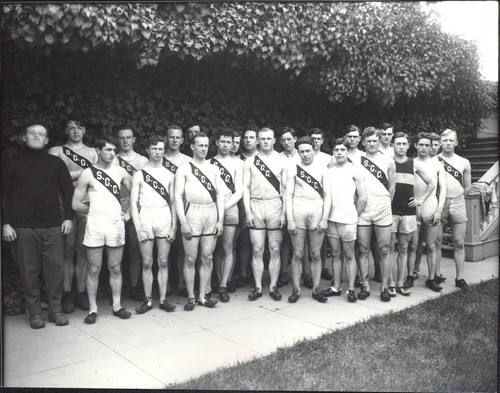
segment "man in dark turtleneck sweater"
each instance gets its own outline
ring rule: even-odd
[[[44,149],[48,142],[47,130],[43,126],[35,124],[27,127],[22,137],[25,144],[25,149],[10,159],[4,166],[2,204],[2,240],[12,243],[12,250],[19,264],[31,326],[35,329],[45,327],[41,314],[41,275],[45,278],[49,307],[48,320],[59,326],[68,325],[68,320],[61,311],[61,299],[63,291],[64,268],[63,257],[63,236],[69,234],[73,228],[72,220],[74,215],[71,205],[71,201],[73,189],[70,174],[60,158],[47,154]],[[64,217],[62,217],[59,208],[59,194],[61,194],[64,207]]]

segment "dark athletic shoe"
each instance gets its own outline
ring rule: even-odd
[[[88,316],[84,319],[84,323],[89,324],[95,324],[97,320],[97,314],[96,312],[92,312],[87,315]]]
[[[261,288],[256,287],[251,290],[248,296],[248,299],[252,301],[253,301],[261,297],[262,295],[262,293]]]
[[[413,275],[414,280],[415,280],[419,278],[419,272],[416,270],[414,270]]]
[[[37,329],[44,328],[45,326],[45,324],[43,320],[42,319],[40,314],[35,314],[37,315],[31,315],[30,318],[30,325],[32,329]]]
[[[407,276],[407,278],[403,285],[404,287],[409,288],[413,287],[414,285],[414,276]]]
[[[73,294],[70,290],[69,292],[64,292],[61,300],[62,312],[66,314],[68,314],[73,313],[74,309],[74,303]]]
[[[317,290],[319,291],[315,293],[314,290],[312,294],[313,299],[314,299],[321,303],[326,303],[328,300],[326,296],[325,296],[321,290]]]
[[[229,302],[230,298],[228,294],[227,288],[225,287],[219,287],[219,298],[221,301],[221,302],[225,303]]]
[[[292,294],[289,296],[288,301],[291,303],[296,303],[300,297],[299,289],[295,288],[292,290]]]
[[[139,314],[143,314],[151,310],[153,307],[152,305],[148,305],[148,301],[147,299],[143,301],[143,302],[140,307],[135,308],[135,311]]]
[[[122,307],[117,311],[113,311],[113,315],[122,319],[126,319],[130,318],[131,314],[132,313],[126,310],[126,309]]]
[[[229,293],[234,293],[236,291],[236,287],[235,283],[231,280],[230,279],[227,283],[227,287],[226,285],[227,291]]]
[[[458,279],[460,280],[455,279],[455,286],[459,288],[464,291],[468,291],[469,290],[469,286],[464,279]]]
[[[187,302],[184,306],[184,310],[187,311],[192,311],[195,307],[195,298],[189,298],[188,297]]]
[[[437,284],[440,284],[444,282],[445,280],[446,282],[446,277],[445,277],[441,275],[435,275],[434,278],[434,282],[435,280]]]
[[[357,296],[359,300],[365,300],[370,296],[370,292],[369,292],[367,287],[366,286],[362,286],[360,291]]]
[[[328,268],[322,268],[321,274],[321,278],[327,280],[331,280],[333,279],[333,275],[330,273]]]
[[[389,302],[391,300],[391,296],[388,289],[386,288],[385,287],[381,293],[381,300],[384,302]]]
[[[404,286],[406,285],[404,285],[400,287],[398,285],[396,288],[396,292],[404,296],[409,296],[411,293],[411,291]]]
[[[285,286],[289,284],[290,278],[288,276],[280,274],[279,278],[277,282],[277,287],[280,288],[284,287]]]
[[[354,290],[348,290],[347,292],[347,296],[348,302],[349,302],[353,303],[357,301],[357,298]]]
[[[270,296],[276,301],[280,301],[282,299],[282,295],[280,293],[277,287],[273,287],[273,291],[270,292]]]
[[[356,275],[355,278],[354,286],[357,288],[361,288],[363,285],[360,279],[360,276],[358,275]]]
[[[388,292],[391,297],[396,297],[397,293],[396,291],[396,287],[394,286],[389,286]]]
[[[429,279],[427,281],[426,279],[425,285],[430,289],[436,292],[440,292],[442,289],[442,287],[436,283],[436,281]]]
[[[322,290],[323,295],[327,297],[336,296],[340,296],[342,292],[341,291],[341,290],[336,291],[331,287],[327,288],[329,289]]]
[[[159,304],[159,308],[167,312],[172,312],[175,310],[176,306],[171,304],[166,300],[165,300]]]
[[[215,306],[218,302],[217,300],[213,300],[209,298],[205,297],[204,301],[201,300],[201,298],[196,298],[196,304],[202,306],[209,308],[214,308]]]
[[[48,321],[54,323],[55,323],[56,326],[63,326],[68,325],[69,321],[68,320],[61,312],[58,312],[54,313],[49,313],[48,317]]]

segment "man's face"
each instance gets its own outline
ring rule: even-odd
[[[383,130],[381,131],[380,136],[381,136],[380,141],[384,147],[385,145],[386,147],[390,145],[393,135],[393,128],[389,128],[385,130]]]
[[[429,139],[425,138],[421,138],[415,145],[417,152],[417,156],[421,158],[424,158],[428,156],[431,150],[431,142]]]
[[[324,139],[321,134],[311,134],[311,138],[313,143],[314,149],[315,151],[319,151],[324,141]]]
[[[209,146],[209,138],[207,137],[200,137],[195,139],[195,143],[191,144],[191,148],[193,151],[193,155],[197,157],[198,158],[200,158],[204,159],[206,156],[208,152]]]
[[[431,158],[437,155],[438,154],[441,147],[441,141],[439,140],[432,140],[431,143],[431,147],[429,151],[429,155]]]
[[[348,142],[351,149],[356,148],[358,145],[360,140],[360,136],[359,131],[352,131],[346,134],[346,141]]]
[[[333,150],[333,154],[337,162],[341,164],[347,161],[347,149],[345,145],[336,145]]]
[[[177,129],[173,129],[168,131],[168,137],[167,139],[168,149],[174,151],[179,150],[179,149],[183,142],[184,141],[182,131]]]
[[[39,125],[35,125],[29,127],[23,135],[22,138],[26,145],[31,149],[38,150],[42,150],[46,146],[48,142],[48,138],[47,131],[43,126]]]
[[[116,153],[116,147],[115,145],[110,143],[106,143],[101,150],[97,148],[96,149],[98,155],[101,159],[103,161],[106,163],[111,163],[115,157]]]
[[[256,132],[254,131],[246,131],[243,138],[244,140],[244,146],[246,150],[246,151],[251,152],[255,150],[256,148],[257,143],[257,139]]]
[[[258,135],[259,146],[260,146],[261,151],[269,152],[269,151],[273,150],[273,147],[276,141],[274,135],[275,134],[271,131],[260,131]]]
[[[455,136],[456,135],[450,134],[445,136],[441,136],[441,144],[443,152],[450,153],[454,152],[454,150],[457,145],[457,140]]]
[[[124,129],[123,130],[119,130],[117,135],[119,144],[120,151],[128,152],[129,151],[133,149],[133,146],[135,142],[135,138],[131,129]]]
[[[312,163],[314,158],[314,152],[313,148],[310,144],[304,143],[299,145],[297,150],[298,150],[299,155],[303,163],[307,165]]]
[[[188,140],[190,140],[196,135],[200,133],[201,131],[199,126],[194,126],[188,129]]]
[[[241,137],[239,136],[233,138],[233,141],[230,152],[234,154],[238,152],[240,145],[241,141]]]
[[[293,151],[295,147],[295,143],[297,139],[297,138],[293,136],[290,132],[286,132],[288,133],[283,134],[280,139],[280,142],[282,146],[286,152],[291,152]]]
[[[156,162],[158,162],[162,160],[165,153],[165,143],[163,142],[159,142],[155,145],[150,145],[146,150],[151,161]]]
[[[84,126],[78,126],[75,121],[69,121],[66,126],[65,131],[68,136],[68,138],[71,142],[76,143],[82,141],[86,130]]]
[[[233,142],[233,138],[229,136],[220,136],[216,143],[219,153],[223,156],[229,155]]]
[[[406,137],[399,137],[394,140],[394,144],[393,147],[395,155],[402,157],[402,156],[406,156],[407,151],[409,147],[409,143]]]
[[[379,146],[379,139],[377,135],[376,134],[367,137],[363,140],[363,144],[367,153],[375,154],[378,150]]]

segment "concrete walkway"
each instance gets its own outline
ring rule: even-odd
[[[168,298],[177,305],[177,311],[168,314],[156,307],[145,315],[134,314],[129,320],[121,320],[111,315],[111,307],[103,300],[99,305],[99,319],[95,325],[86,325],[82,322],[87,312],[79,310],[69,315],[70,326],[59,327],[47,322],[44,329],[34,330],[29,327],[27,315],[4,318],[4,387],[161,388],[176,381],[180,382],[216,369],[272,353],[279,347],[291,345],[305,338],[310,339],[374,316],[410,307],[439,295],[424,287],[427,267],[423,259],[423,274],[415,283],[411,296],[405,297],[399,295],[386,304],[380,301],[378,283],[371,283],[371,296],[366,300],[348,304],[345,293],[339,298],[330,298],[326,304],[321,304],[312,299],[311,290],[303,289],[298,303],[292,305],[286,301],[293,288],[290,284],[282,289],[283,300],[278,302],[271,300],[266,287],[263,297],[253,302],[246,300],[250,285],[232,294],[230,304],[219,303],[215,309],[208,309],[198,306],[191,312],[182,311],[185,300],[176,295]],[[498,256],[479,262],[466,264],[465,278],[471,284],[498,276]],[[454,291],[455,268],[453,260],[443,259],[442,274],[449,279],[443,284],[443,294]],[[140,304],[126,299],[123,304],[131,311]],[[328,282],[322,280],[322,288],[328,287]],[[47,311],[41,315],[47,319]]]

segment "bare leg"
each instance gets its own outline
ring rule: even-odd
[[[320,287],[321,273],[322,268],[321,259],[321,248],[323,243],[324,237],[324,233],[319,232],[316,230],[308,230],[308,235],[310,248],[311,262],[311,273],[313,281],[313,288],[314,290]]]
[[[466,223],[459,223],[453,224],[452,231],[453,240],[454,248],[454,257],[456,268],[456,276],[457,280],[464,278],[464,270],[465,254],[464,245],[466,230]]]
[[[272,292],[273,288],[277,286],[277,282],[279,275],[281,263],[280,262],[280,253],[283,234],[282,229],[276,230],[268,230],[269,247],[270,255],[269,269],[270,277],[270,286]]]
[[[194,292],[195,270],[195,266],[197,258],[198,252],[198,248],[200,240],[200,237],[194,237],[189,240],[182,237],[185,255],[184,260],[184,266],[183,270],[186,287],[188,294],[188,298],[195,298]]]
[[[226,287],[232,270],[234,261],[233,254],[233,243],[235,235],[236,230],[236,226],[224,226],[224,231],[222,235],[222,262],[220,287]]]
[[[153,274],[152,272],[153,256],[153,248],[154,244],[153,240],[139,241],[139,245],[142,258],[142,275],[145,298],[150,299],[152,296]]]
[[[87,288],[87,293],[90,307],[89,308],[90,313],[94,312],[97,313],[97,307],[96,300],[99,274],[101,270],[102,263],[102,259],[103,247],[96,247],[94,248],[87,248],[87,254],[89,265],[87,272],[87,280],[86,284]]]
[[[253,254],[252,259],[252,269],[256,287],[262,289],[262,279],[264,268],[263,258],[263,254],[265,242],[266,230],[251,229],[249,231]]]
[[[368,272],[369,267],[368,262],[368,256],[370,249],[370,245],[372,230],[372,226],[358,226],[357,231],[357,240],[359,252],[358,266],[360,273],[362,283],[368,292],[369,290]],[[387,285],[388,276],[386,277],[385,285]]]
[[[121,262],[123,254],[123,246],[118,247],[106,247],[108,263],[108,267],[110,274],[110,284],[112,293],[113,303],[113,311],[118,311],[121,307],[121,297],[122,281]]]
[[[201,254],[201,261],[199,273],[200,275],[200,298],[202,302],[205,295],[210,291],[209,287],[213,265],[213,253],[215,248],[216,242],[216,236],[201,236],[200,242]]]
[[[158,279],[160,299],[160,303],[166,299],[167,288],[168,278],[168,256],[170,251],[171,245],[165,238],[157,238],[156,241],[158,255],[157,258],[159,270],[158,271]]]
[[[333,289],[336,291],[340,290],[341,282],[341,278],[343,265],[342,250],[342,241],[340,238],[328,237],[327,238],[329,242],[332,254],[333,266]],[[347,261],[347,256],[344,248],[344,256]],[[354,274],[352,277],[354,283]]]
[[[377,239],[377,244],[380,257],[381,274],[382,276],[381,290],[388,287],[389,276],[390,268],[390,248],[391,230],[391,226],[383,227],[374,226]]]
[[[305,236],[306,232],[299,229],[296,234],[290,235],[292,243],[293,248],[292,267],[292,276],[294,287],[300,291],[300,284],[302,269],[302,258],[304,254]]]

